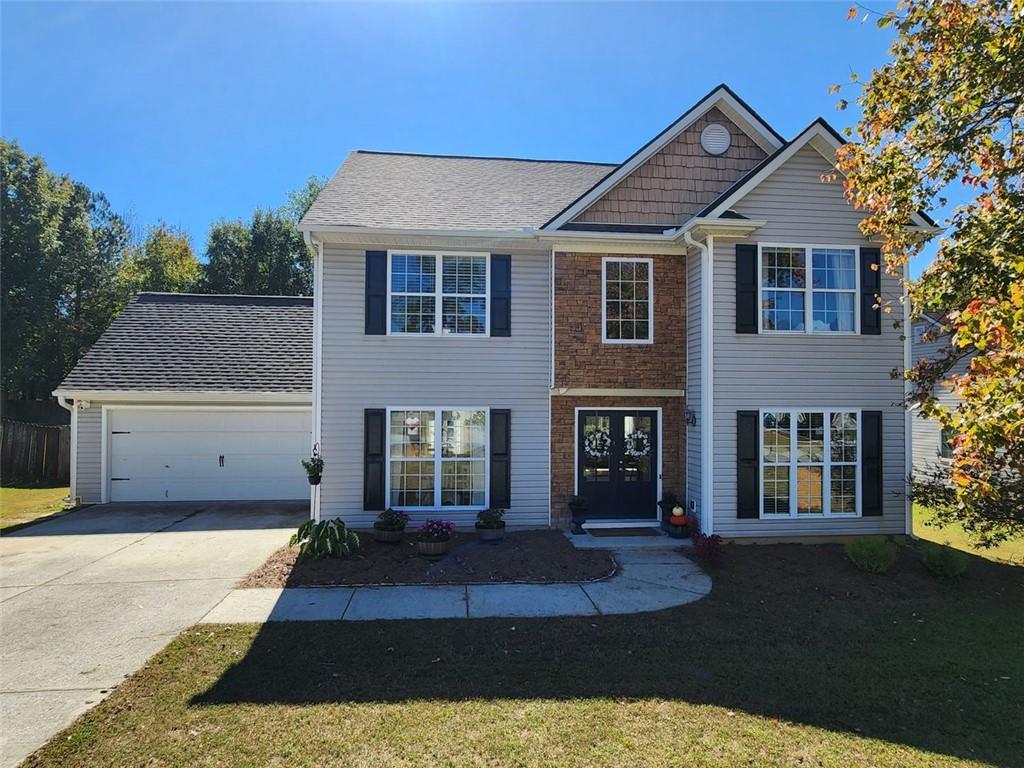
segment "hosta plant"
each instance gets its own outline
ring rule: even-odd
[[[290,545],[300,547],[300,555],[318,559],[329,558],[342,558],[352,554],[359,549],[360,541],[356,533],[348,529],[341,519],[329,519],[318,522],[310,520],[302,524],[290,540]]]

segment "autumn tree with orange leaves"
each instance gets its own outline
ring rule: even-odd
[[[914,499],[936,511],[936,523],[960,522],[982,546],[1024,534],[1024,105],[1024,0],[950,0],[946,2],[901,2],[894,11],[880,15],[855,5],[849,18],[864,17],[896,32],[888,63],[876,70],[866,82],[833,86],[833,91],[856,89],[862,116],[837,158],[851,202],[868,213],[861,226],[864,235],[882,240],[887,269],[895,274],[933,238],[939,237],[937,256],[920,278],[906,286],[915,318],[926,311],[944,318],[940,335],[949,337],[948,351],[939,360],[919,361],[905,374],[914,387],[908,405],[955,431],[951,471],[914,478]],[[915,213],[945,206],[943,191],[956,184],[965,185],[972,199],[939,223],[942,233],[907,226]],[[961,401],[955,409],[941,406],[933,395],[938,386],[951,386]]]

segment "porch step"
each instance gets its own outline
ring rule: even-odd
[[[679,539],[673,538],[660,531],[658,536],[602,536],[598,537],[587,534],[574,535],[566,530],[565,534],[574,547],[581,549],[630,549],[667,550],[683,548],[692,548],[692,542],[688,539]]]

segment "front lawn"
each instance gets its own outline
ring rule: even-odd
[[[968,577],[958,583],[942,584],[924,573],[912,550],[905,550],[890,576],[871,576],[853,569],[838,546],[728,546],[710,597],[674,610],[638,615],[551,619],[291,623],[195,627],[179,637],[104,701],[27,761],[28,766],[525,766],[699,766],[1020,766],[1024,752],[1024,570],[973,557]]]
[[[934,517],[930,509],[915,504],[913,511],[913,528],[915,536],[942,544],[947,544],[957,549],[991,559],[1024,566],[1024,539],[1013,540],[990,548],[975,548],[967,533],[958,525],[951,525],[940,528],[927,524]]]
[[[58,512],[68,508],[64,501],[69,492],[69,487],[2,486],[0,490],[0,532],[7,528]]]

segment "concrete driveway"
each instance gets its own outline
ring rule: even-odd
[[[226,596],[235,582],[283,544],[308,513],[308,504],[240,502],[236,503],[116,504],[92,507],[0,537],[0,767],[13,766],[99,700],[185,628],[197,622]]]

